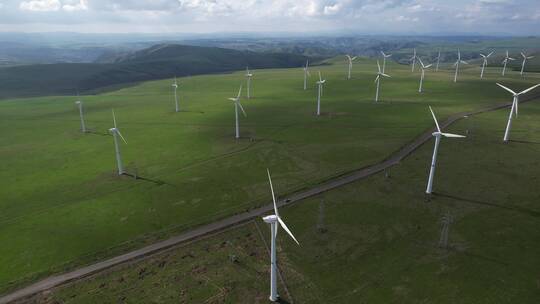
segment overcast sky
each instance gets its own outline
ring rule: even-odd
[[[221,32],[295,32],[352,31],[359,34],[382,33],[396,34],[427,33],[470,33],[535,35],[540,34],[540,0],[22,0],[0,0],[0,31],[19,31],[32,32],[57,31],[111,33],[122,32],[174,33]]]

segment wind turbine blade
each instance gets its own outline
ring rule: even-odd
[[[245,118],[246,116],[247,118],[247,115],[242,106],[240,102],[238,100],[237,103],[242,112]]]
[[[237,99],[235,98],[227,98],[230,100],[236,102]]]
[[[126,139],[122,136],[122,134],[121,133],[117,128],[116,131],[121,138],[125,143],[126,145],[127,143]]]
[[[117,128],[117,126],[116,122],[114,109],[112,109],[112,114],[113,118],[114,128]]]
[[[460,62],[463,64],[468,64],[468,62],[461,60]]]
[[[237,99],[239,99],[241,95],[242,89],[242,85],[241,85],[238,92]]]
[[[460,61],[456,61],[453,65],[455,67],[458,63]]]
[[[379,74],[385,77],[391,78],[391,76],[383,73]]]
[[[379,61],[377,60],[378,71],[380,74],[381,70],[381,69]]]
[[[460,135],[449,133],[442,133],[440,134],[446,137],[455,138],[464,138],[467,136]]]
[[[297,240],[289,229],[281,218],[278,215],[278,220],[281,226],[291,237],[295,242],[299,245],[299,244],[298,240]]]
[[[520,95],[525,94],[534,89],[540,86],[540,84],[538,84],[525,90],[517,94]]]
[[[270,173],[268,168],[267,167],[267,172],[272,196],[274,209],[275,215],[279,218],[278,208],[277,207],[274,191],[272,182]]]
[[[319,77],[319,81],[321,81],[322,83],[322,78],[320,70],[318,71]]]
[[[491,52],[486,56],[489,57],[495,52],[491,51],[493,52]]]
[[[380,76],[380,74],[378,74],[374,81],[375,83],[379,80]]]
[[[432,66],[432,64],[428,64],[430,65],[425,66],[425,68],[428,68]]]
[[[522,57],[526,58],[526,55],[522,52],[520,52],[522,56]]]
[[[430,105],[429,108],[430,110],[436,125],[438,132],[441,132],[441,130],[439,126],[438,122],[434,113]]]
[[[512,90],[498,83],[496,83],[498,86],[506,90],[512,94],[515,95],[516,93]]]

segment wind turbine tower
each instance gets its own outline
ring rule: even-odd
[[[82,133],[86,133],[86,127],[84,118],[83,103],[78,96],[78,100],[74,103],[78,106],[79,110],[81,127],[81,131]]]
[[[120,150],[119,142],[119,138],[123,140],[126,145],[128,143],[127,142],[121,133],[117,126],[114,109],[112,111],[114,127],[109,129],[109,131],[113,136],[115,148],[115,152],[116,158],[117,163],[118,175],[121,175],[125,173],[123,166]]]
[[[270,301],[274,302],[278,301],[279,297],[277,290],[277,267],[276,244],[276,239],[279,226],[283,228],[298,245],[300,244],[286,225],[284,221],[280,217],[278,211],[276,200],[274,192],[271,178],[269,170],[267,168],[268,177],[270,185],[273,200],[274,214],[264,217],[263,216],[263,221],[270,225],[271,239],[271,252],[270,257],[271,261],[270,272],[270,295],[269,297]]]

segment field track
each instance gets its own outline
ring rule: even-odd
[[[205,236],[216,233],[235,225],[240,224],[262,215],[272,210],[272,203],[253,210],[228,217],[209,224],[204,225],[163,241],[84,267],[62,274],[47,277],[35,283],[0,297],[0,304],[8,303],[26,298],[64,284],[92,275],[120,264],[143,258],[148,256],[171,248],[177,245]],[[304,189],[278,199],[278,206],[282,206],[302,200],[370,176],[396,165],[421,146],[430,140],[434,128],[426,131],[381,162],[355,170],[322,182],[312,188]],[[506,103],[470,112],[453,114],[440,124],[441,128],[445,128],[466,116],[471,116],[510,107],[512,103]],[[527,101],[533,100],[539,96],[532,96]],[[428,114],[426,105],[426,116]]]

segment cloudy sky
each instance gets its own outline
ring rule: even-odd
[[[540,35],[540,0],[268,0],[0,0],[0,31],[21,31],[30,32],[59,31],[108,33],[115,32],[187,33],[214,32],[291,32],[352,31],[359,34],[380,33],[398,34],[425,33],[470,33]]]

